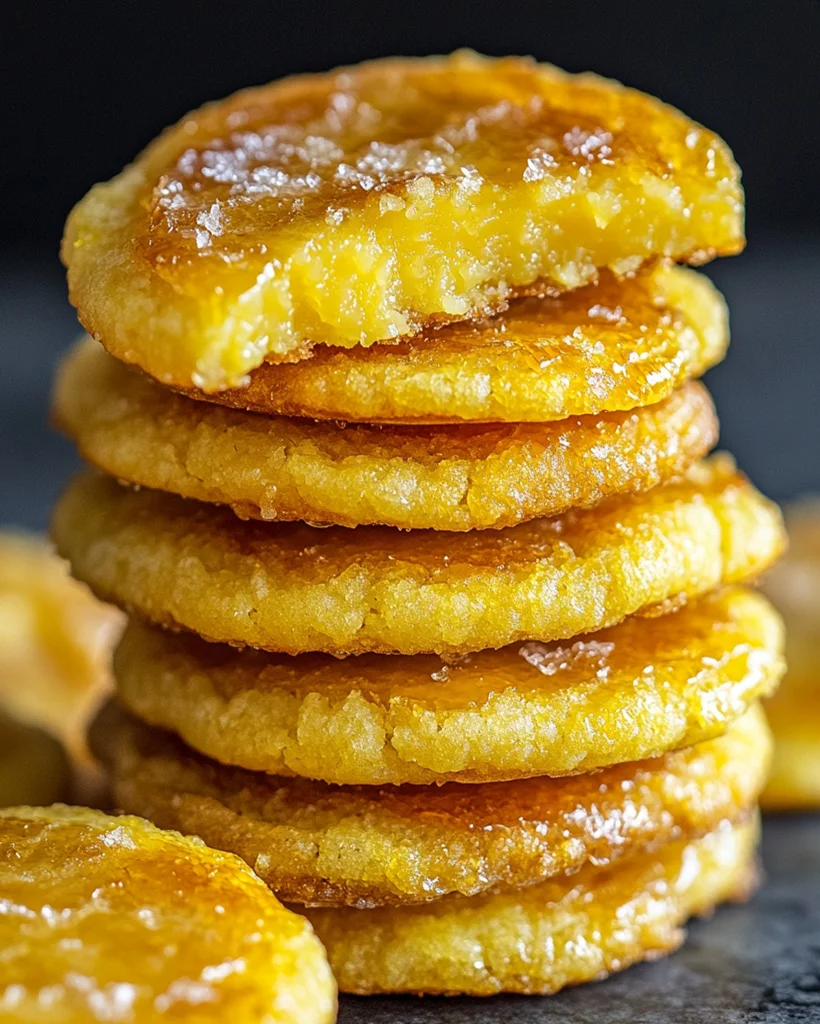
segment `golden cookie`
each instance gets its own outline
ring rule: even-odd
[[[281,775],[301,775],[339,784],[482,782],[538,775],[565,775],[649,757],[719,735],[753,701],[772,692],[782,672],[782,625],[766,600],[749,591],[731,590],[695,601],[676,612],[656,618],[632,617],[601,633],[550,645],[534,642],[464,656],[451,663],[434,656],[366,655],[340,660],[324,655],[279,656],[214,644],[135,623],[130,624],[114,658],[120,699],[142,719],[174,731],[193,747],[225,763]]]
[[[765,590],[782,612],[787,626],[786,649],[788,669],[781,689],[767,704],[777,742],[771,778],[763,797],[764,807],[771,809],[805,809],[820,808],[820,499],[807,499],[786,509],[786,523],[789,536],[789,551],[764,579]]]
[[[142,1024],[164,1021],[299,1024],[323,1024],[335,1018],[335,987],[322,949],[305,920],[285,909],[238,858],[208,849],[200,841],[160,830],[136,817],[113,818],[87,809],[56,806],[48,808],[16,807],[0,812],[0,888],[4,912],[0,914],[0,1017],[39,1024],[86,1024],[91,1021],[137,1020]]]
[[[551,994],[567,986],[600,979],[639,961],[653,959],[678,947],[684,938],[682,927],[690,916],[709,912],[718,902],[746,898],[756,879],[754,852],[759,834],[756,820],[734,827],[726,823],[703,839],[678,841],[602,869],[589,864],[579,872],[515,891],[472,897],[452,896],[418,907],[383,907],[374,909],[320,908],[305,911],[326,948],[341,991],[356,993],[408,993],[489,995],[501,992]]]
[[[591,862],[601,865],[655,843],[706,834],[726,819],[736,820],[755,804],[770,764],[771,742],[762,711],[757,706],[732,725],[725,736],[659,758],[565,779],[536,778],[477,786],[374,786],[340,787],[303,779],[287,779],[225,767],[193,753],[166,733],[148,728],[113,704],[102,711],[91,731],[94,749],[111,771],[116,807],[144,816],[159,825],[202,837],[209,845],[241,855],[282,899],[312,905],[354,905],[359,907],[427,902],[449,893],[469,895],[532,884]]]
[[[641,609],[680,595],[696,597],[718,585],[756,576],[778,555],[783,543],[780,515],[722,456],[695,467],[684,480],[659,487],[642,496],[614,498],[594,508],[504,529],[452,534],[373,527],[316,529],[303,524],[242,523],[229,511],[146,490],[134,491],[93,473],[78,478],[58,503],[52,527],[61,553],[70,560],[74,573],[105,599],[134,609],[153,621],[198,632],[205,638],[287,652],[322,651],[338,655],[367,652],[459,654],[523,640],[551,641],[608,626]]]
[[[86,718],[110,686],[110,654],[124,622],[119,611],[97,601],[85,587],[69,577],[67,566],[44,540],[24,534],[0,533],[0,703],[21,719],[43,727],[61,738],[73,755],[83,757]]]
[[[820,687],[817,673],[810,679],[801,684],[790,671],[784,682],[785,692],[782,697],[768,702],[767,712],[776,738],[775,753],[768,785],[761,798],[762,806],[768,810],[811,810],[820,808]]]
[[[785,555],[767,574],[764,581],[765,590],[793,629],[796,638],[802,640],[813,635],[820,635],[820,497],[805,499],[785,508],[785,517],[790,547]],[[807,656],[803,664],[814,659],[805,646],[800,646]]]
[[[71,297],[85,326],[116,355],[168,383],[214,390],[237,384],[269,354],[279,358],[301,355],[316,341],[347,347],[406,336],[431,324],[484,315],[519,290],[569,289],[588,283],[603,266],[624,275],[657,255],[698,262],[743,246],[742,197],[737,166],[722,140],[658,100],[591,75],[575,76],[516,57],[500,60],[461,53],[448,57],[378,61],[322,74],[289,78],[201,108],[167,131],[114,180],[93,189],[70,215],[63,246]]]
[[[195,388],[185,390],[190,396],[266,413],[346,421],[451,423],[462,421],[544,422],[575,416],[628,410],[657,402],[722,359],[728,343],[728,317],[723,299],[708,279],[686,268],[661,266],[622,281],[604,271],[598,282],[555,297],[514,299],[507,310],[491,319],[458,322],[428,331],[413,340],[346,349],[317,345],[308,358],[295,363],[264,364],[252,372],[247,386],[205,396]]]
[[[33,804],[48,804],[67,796],[71,784],[69,762],[59,741],[43,730],[10,717],[0,708],[0,808],[23,802]],[[0,1019],[2,1019],[2,994],[0,994]]]
[[[55,397],[55,419],[75,439],[84,457],[116,478],[205,501],[229,505],[242,517],[352,526],[371,524],[456,531],[503,527],[576,507],[588,507],[615,493],[641,493],[683,472],[712,447],[717,438],[717,423],[709,396],[701,385],[689,383],[660,404],[633,411],[533,425],[406,427],[349,426],[265,416],[207,405],[173,394],[114,360],[92,341],[84,343],[60,370]]]

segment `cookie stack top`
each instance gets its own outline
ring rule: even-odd
[[[93,190],[69,217],[63,250],[72,298],[86,327],[119,358],[137,364],[164,383],[213,391],[239,383],[267,357],[293,359],[320,343],[349,348],[400,338],[455,320],[476,319],[501,310],[513,295],[573,289],[594,280],[605,267],[622,276],[658,256],[693,262],[742,249],[742,200],[737,168],[725,143],[672,109],[638,92],[592,76],[573,76],[529,61],[484,59],[468,53],[429,60],[387,60],[332,73],[291,78],[203,108],[163,134],[118,178]]]

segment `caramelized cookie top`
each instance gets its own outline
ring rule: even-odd
[[[563,639],[609,626],[641,609],[706,593],[719,585],[755,578],[774,561],[784,547],[780,512],[750,485],[726,456],[695,465],[684,477],[636,496],[618,495],[592,508],[534,520],[509,528],[452,533],[373,526],[316,528],[303,523],[242,522],[229,510],[146,489],[132,492],[110,478],[88,473],[74,481],[56,507],[52,527],[60,552],[70,560],[73,573],[101,596],[163,625],[191,630],[208,639],[294,654],[317,650],[340,656],[370,652],[462,654],[519,641]]]
[[[633,616],[608,630],[553,644],[530,642],[458,657],[366,655],[340,660],[316,653],[292,657],[215,644],[132,621],[115,655],[118,697],[138,718],[176,732],[189,746],[225,764],[278,776],[299,775],[338,785],[422,783],[482,783],[539,776],[564,776],[651,757],[718,736],[754,701],[771,694],[782,676],[782,623],[764,598],[748,590],[729,588],[656,617]],[[113,743],[110,728],[95,731]]]
[[[299,76],[247,91],[193,113],[164,135],[146,156],[150,191],[144,199],[148,216],[139,242],[148,258],[170,281],[193,284],[186,271],[205,262],[264,258],[264,235],[306,218],[320,217],[337,224],[375,193],[385,210],[397,209],[445,181],[469,196],[491,183],[511,186],[571,178],[636,165],[664,180],[678,173],[714,184],[735,182],[736,170],[724,145],[713,135],[647,96],[592,75],[575,76],[523,59],[488,60],[463,52],[444,59],[380,61],[318,75]]]
[[[322,948],[304,920],[284,908],[239,858],[208,849],[200,840],[161,830],[137,817],[112,817],[84,808],[56,805],[48,808],[16,807],[0,811],[0,1013],[5,1020],[83,1024],[93,1021],[178,1021],[229,1020],[234,1024],[254,1024],[262,1019],[275,1024],[327,1024],[335,1018],[335,989]]]
[[[441,322],[486,315],[502,308],[513,293],[569,290],[593,279],[602,266],[624,275],[656,255],[697,262],[742,247],[742,201],[738,172],[728,149],[717,137],[651,97],[591,75],[575,76],[523,59],[497,60],[461,53],[427,60],[395,59],[277,82],[204,107],[167,131],[123,175],[89,193],[69,219],[64,247],[72,296],[84,324],[120,357],[169,382],[214,391],[239,382],[267,356],[293,359],[318,342],[348,347],[408,336]]]
[[[184,390],[191,397],[269,414],[369,423],[543,422],[646,406],[667,397],[680,384],[701,374],[724,357],[729,339],[728,313],[722,297],[706,276],[684,267],[659,265],[625,280],[603,270],[595,283],[557,296],[512,299],[506,311],[488,319],[456,322],[430,330],[411,340],[348,348],[316,345],[308,358],[289,363],[265,363],[251,373],[248,385],[208,395],[193,387]]]
[[[481,784],[335,786],[316,781],[239,770],[197,755],[165,732],[149,728],[113,702],[103,710],[92,727],[92,745],[111,772],[116,800],[131,812],[148,814],[159,824],[203,837],[210,845],[242,855],[282,900],[315,905],[349,905],[364,908],[384,905],[429,903],[454,892],[466,896],[536,884],[592,862],[600,866],[684,836],[703,835],[724,821],[747,817],[766,778],[772,746],[762,711],[756,705],[717,738],[653,759],[560,779],[537,777]],[[498,731],[522,732],[511,723],[495,722]]]

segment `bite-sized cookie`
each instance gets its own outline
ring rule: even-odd
[[[682,927],[691,915],[707,913],[721,901],[746,898],[756,882],[755,851],[759,829],[755,820],[738,826],[725,824],[703,839],[678,841],[600,869],[590,863],[578,873],[515,891],[467,898],[452,896],[418,907],[383,907],[374,909],[320,908],[305,910],[327,950],[329,959],[341,991],[361,994],[392,993],[491,995],[496,993],[551,994],[569,985],[597,980],[640,961],[654,959],[677,948],[686,936]]]
[[[721,295],[706,277],[682,267],[661,265],[625,280],[604,271],[596,283],[553,297],[515,299],[506,311],[488,319],[458,322],[424,332],[412,340],[345,349],[321,345],[313,348],[308,358],[292,363],[265,363],[251,373],[248,385],[207,395],[195,388],[185,389],[189,396],[265,413],[349,421],[410,423],[495,422],[546,422],[576,416],[629,410],[658,402],[723,358],[729,339],[727,311]]]
[[[113,703],[101,712],[92,729],[93,747],[110,771],[116,806],[166,827],[201,836],[210,846],[234,852],[247,861],[281,899],[313,905],[370,906],[423,903],[451,893],[470,895],[530,885],[591,862],[600,866],[654,844],[706,834],[726,819],[739,820],[748,814],[763,787],[770,761],[771,741],[762,711],[757,706],[735,722],[724,736],[658,758],[564,779],[536,778],[477,786],[332,786],[311,780],[282,778],[225,767],[196,754],[167,733],[145,726]]]
[[[781,621],[764,599],[752,592],[733,589],[706,597],[670,614],[651,618],[632,617],[606,631],[558,643],[529,642],[446,660],[430,655],[399,656],[365,655],[339,660],[326,655],[287,656],[234,648],[132,622],[115,654],[115,672],[121,700],[142,719],[178,733],[189,745],[225,763],[281,775],[300,775],[340,784],[483,782],[539,775],[562,776],[645,758],[720,735],[755,700],[772,692],[783,670]]]

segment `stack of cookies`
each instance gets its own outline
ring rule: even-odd
[[[758,699],[772,693],[781,672],[781,624],[765,600],[747,588],[782,550],[780,514],[722,456],[706,458],[718,435],[711,399],[697,378],[726,352],[726,308],[710,282],[682,264],[742,248],[742,195],[732,155],[717,137],[657,101],[594,76],[573,77],[529,61],[452,57],[389,61],[276,83],[204,108],[168,131],[115,180],[95,188],[71,214],[63,247],[72,298],[89,333],[59,371],[54,415],[95,469],[72,484],[55,511],[54,534],[75,575],[132,616],[114,659],[118,696],[93,725],[92,746],[110,771],[117,806],[242,856],[282,899],[304,910],[324,943],[343,992],[553,992],[676,947],[686,918],[748,892],[754,880],[755,810],[771,751]]]

